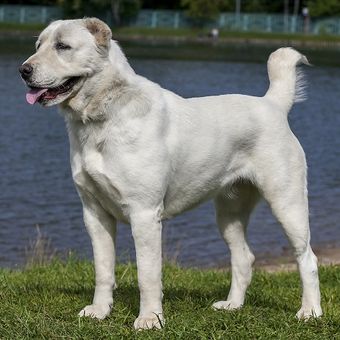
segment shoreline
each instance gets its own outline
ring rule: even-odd
[[[223,46],[231,44],[262,46],[288,46],[304,48],[322,49],[326,48],[333,49],[340,49],[340,36],[330,35],[326,36],[285,34],[274,34],[258,32],[222,32],[218,38],[209,37],[205,31],[194,31],[180,32],[177,34],[176,30],[148,29],[143,28],[139,29],[129,30],[129,28],[112,29],[113,37],[116,41],[132,42],[142,44],[183,44],[187,43],[192,44],[207,44],[215,46]],[[18,38],[22,39],[36,37],[38,36],[43,28],[39,29],[1,29],[0,25],[0,41],[3,40]]]
[[[289,46],[296,48],[302,53],[306,55],[311,64],[317,66],[327,66],[340,67],[340,37],[330,37],[329,40],[319,40],[321,37],[309,37],[314,39],[304,39],[292,36],[283,36],[280,38],[274,36],[266,38],[260,35],[248,36],[239,35],[231,36],[222,36],[217,39],[210,38],[205,35],[189,34],[176,35],[156,34],[152,34],[149,31],[144,34],[128,33],[117,31],[113,31],[113,37],[121,47],[128,58],[145,59],[154,59],[198,61],[208,61],[248,63],[266,63],[267,59],[271,52],[280,47]],[[25,54],[34,51],[34,42],[39,32],[37,31],[20,31],[14,30],[6,31],[0,29],[0,53],[3,55],[12,55],[20,53]]]
[[[78,254],[74,251],[70,249],[64,252],[60,252],[49,243],[49,239],[41,235],[24,251],[26,252],[24,261],[22,263],[13,265],[0,265],[0,269],[18,270],[22,270],[32,265],[39,264],[43,266],[48,265],[56,260],[66,263],[69,258],[81,261],[89,262],[93,264],[93,258]],[[297,271],[297,265],[291,247],[285,247],[280,254],[267,252],[262,253],[254,251],[255,257],[255,261],[252,268],[256,271],[262,271],[270,273],[283,272],[288,272]],[[178,266],[179,268],[186,269],[192,268],[203,272],[209,270],[226,271],[231,272],[230,253],[224,260],[215,261],[217,262],[204,265],[185,263],[177,260],[178,255],[172,256],[163,250],[163,266],[168,264]],[[340,248],[339,244],[329,243],[323,243],[316,245],[312,245],[312,249],[318,260],[318,266],[326,267],[331,266],[340,266]],[[120,265],[136,264],[135,261],[123,259],[117,256],[117,264]]]
[[[274,37],[273,38],[267,37],[262,37],[222,36],[216,39],[206,36],[162,36],[138,34],[125,34],[119,33],[113,36],[118,41],[122,41],[140,43],[155,43],[164,44],[169,43],[182,44],[186,43],[195,44],[206,44],[223,47],[223,46],[232,44],[262,46],[270,47],[277,46],[289,46],[302,48],[325,49],[323,48],[336,49],[340,49],[340,40],[325,40],[303,39],[298,39],[293,36],[291,37],[280,38]]]
[[[297,271],[297,266],[293,255],[291,251],[285,251],[284,254],[278,256],[266,257],[264,255],[259,255],[257,260],[255,260],[254,269],[263,271],[271,273],[278,272],[286,272]],[[318,259],[318,266],[340,266],[340,247],[334,245],[328,244],[324,244],[322,247],[321,245],[312,247],[313,250]]]

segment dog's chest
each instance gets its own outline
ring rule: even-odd
[[[81,157],[81,167],[77,178],[75,178],[76,184],[95,198],[106,211],[117,219],[122,221],[126,221],[124,210],[124,203],[122,195],[121,186],[118,173],[117,176],[112,170],[112,166],[105,163],[105,159],[101,153],[93,150],[83,150]],[[112,171],[108,171],[109,168]]]

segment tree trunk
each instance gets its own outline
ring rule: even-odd
[[[297,17],[299,13],[300,1],[301,0],[294,0],[294,9],[293,14],[296,18]]]
[[[284,31],[286,32],[288,31],[289,21],[289,0],[284,0]]]
[[[121,0],[111,0],[111,8],[114,24],[116,26],[120,26],[120,4]]]

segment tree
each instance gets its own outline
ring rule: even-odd
[[[112,15],[113,21],[116,26],[120,26],[122,22],[127,21],[136,16],[141,6],[141,0],[91,0],[94,4],[106,10],[110,9]]]
[[[143,8],[152,9],[180,9],[181,5],[181,0],[143,0],[142,2],[142,6]]]
[[[57,5],[58,1],[59,0],[2,0],[1,3],[2,4],[13,4],[13,5],[17,4],[24,5],[45,5],[49,6],[49,5],[53,6]]]
[[[283,3],[282,1],[278,1],[278,0],[274,1],[270,0],[250,0],[246,1],[242,1],[243,9],[244,12],[258,12],[267,13],[278,12],[282,11]],[[288,3],[290,2],[287,0],[287,4]]]
[[[235,10],[236,4],[236,0],[220,0],[219,4],[219,8],[221,12],[234,12]]]
[[[188,16],[192,18],[197,24],[201,24],[208,21],[215,19],[218,15],[220,11],[220,0],[182,0],[181,5],[185,8],[187,8],[187,12]]]
[[[340,1],[338,0],[311,0],[306,4],[308,4],[309,12],[311,16],[335,16],[340,14]]]
[[[73,18],[87,16],[95,16],[102,17],[106,20],[106,13],[109,11],[111,14],[113,21],[113,23],[117,26],[127,22],[136,16],[141,6],[140,0],[72,0],[59,0],[59,3],[62,7],[65,18]]]

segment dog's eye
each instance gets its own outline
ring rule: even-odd
[[[36,52],[40,47],[41,43],[40,42],[36,44]]]
[[[71,46],[65,44],[60,42],[58,42],[57,44],[56,42],[55,48],[58,50],[67,50],[71,49]]]

